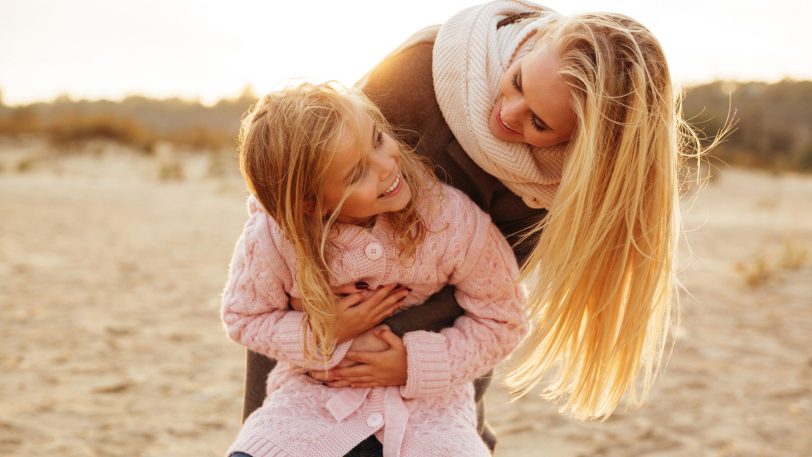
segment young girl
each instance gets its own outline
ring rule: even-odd
[[[248,203],[250,217],[237,244],[223,298],[222,317],[230,337],[250,349],[280,361],[268,382],[268,400],[246,421],[229,452],[263,456],[342,456],[373,434],[383,443],[384,456],[484,456],[490,453],[477,433],[472,381],[487,372],[513,349],[525,332],[522,295],[517,284],[518,267],[509,245],[486,215],[462,193],[437,182],[430,170],[393,138],[380,111],[361,94],[327,85],[303,85],[264,96],[244,118],[240,138],[240,168],[252,194]],[[451,327],[439,333],[416,331],[399,338],[384,328],[378,332],[406,376],[349,387],[329,387],[307,376],[306,371],[332,368],[344,359],[357,336],[374,327],[398,309],[420,303],[447,284],[455,285],[457,300],[466,313]],[[301,303],[301,311],[291,308],[288,303]]]

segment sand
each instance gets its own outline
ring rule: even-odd
[[[79,153],[55,155],[43,141],[1,141],[0,149],[0,455],[119,456],[221,456],[239,428],[244,351],[226,338],[218,317],[219,299],[232,249],[245,219],[244,193],[237,175],[212,164],[209,156],[159,153],[157,158],[140,156],[115,145],[98,143]],[[682,322],[675,332],[676,344],[666,370],[643,408],[617,413],[605,422],[581,423],[558,414],[555,406],[533,394],[509,404],[506,388],[495,385],[487,395],[488,417],[501,438],[496,456],[812,456],[812,176],[775,175],[724,168],[713,182],[685,204],[686,235],[680,250],[682,269]],[[160,180],[168,171],[182,170],[182,180]]]

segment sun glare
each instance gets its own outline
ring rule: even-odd
[[[345,2],[199,2],[188,0],[161,2],[157,0],[111,2],[84,0],[68,3],[52,0],[8,4],[0,21],[0,66],[0,89],[6,104],[18,104],[65,95],[75,98],[121,98],[132,93],[161,98],[174,96],[212,103],[219,99],[237,96],[247,84],[261,94],[293,78],[322,81],[333,79],[350,85],[410,35],[425,26],[439,23],[476,1],[385,3],[369,1]],[[812,31],[799,22],[812,14],[812,6],[780,0],[786,7],[755,2],[704,2],[693,0],[670,5],[635,0],[577,0],[549,6],[565,14],[581,11],[610,10],[627,14],[646,24],[665,45],[676,81],[687,83],[721,79],[774,81],[786,77],[804,79],[812,77],[812,63],[793,52],[799,42],[812,42]]]

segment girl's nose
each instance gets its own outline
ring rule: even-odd
[[[396,172],[397,168],[397,155],[386,155],[381,157],[378,164],[379,166],[379,179],[384,180],[391,179],[392,175]]]

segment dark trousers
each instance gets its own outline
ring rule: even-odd
[[[345,457],[380,457],[382,454],[382,444],[372,435],[352,449]],[[253,457],[249,455],[241,452],[237,452],[230,454],[230,457]]]

